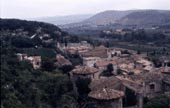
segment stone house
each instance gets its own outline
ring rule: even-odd
[[[92,102],[94,106],[94,107],[101,108],[123,108],[122,103],[122,98],[124,95],[125,94],[121,91],[116,90],[108,88],[102,88],[104,89],[100,89],[92,91],[88,94],[89,99],[90,97],[90,102]]]
[[[89,66],[90,67],[94,67],[94,65],[97,61],[101,61],[101,58],[99,57],[83,57],[83,65]]]
[[[63,56],[59,54],[57,54],[56,57],[57,63],[56,61],[55,65],[60,68],[64,66],[72,66],[72,63],[67,59]]]
[[[41,56],[29,56],[29,57],[25,59],[31,62],[30,63],[33,65],[34,70],[35,69],[39,69],[41,66]]]
[[[165,93],[168,92],[170,93],[170,74],[164,73],[163,74],[163,90]]]
[[[88,42],[87,44],[87,41],[82,41],[79,43],[70,43],[64,44],[66,43],[60,44],[62,43],[57,43],[57,47],[62,51],[67,50],[74,50],[80,53],[86,52],[92,49],[93,49],[92,44],[91,46]]]
[[[101,78],[97,80],[93,80],[89,86],[92,91],[93,91],[104,88],[108,88],[116,90],[123,92],[124,92],[124,96],[123,98],[127,99],[125,98],[129,96],[125,96],[128,94],[125,94],[126,90],[129,89],[134,92],[134,97],[138,98],[137,99],[137,101],[134,106],[137,106],[137,108],[143,108],[143,87],[142,85],[135,82],[126,78],[114,76],[106,78]],[[128,97],[130,98],[132,98],[132,97]]]
[[[117,71],[118,67],[117,62],[113,61],[98,61],[94,64],[94,68],[95,67],[100,70],[102,71],[107,70],[107,66],[110,64],[114,65],[113,66],[113,74],[117,75]]]
[[[90,78],[92,80],[100,78],[99,77],[100,71],[97,69],[93,67],[83,66],[85,65],[81,66],[79,65],[80,66],[76,66],[75,69],[73,69],[70,73],[73,79],[76,80],[79,78]]]
[[[107,53],[107,49],[109,49],[105,47],[101,45],[102,46],[95,47],[95,48],[90,50],[87,52],[80,53],[81,56],[84,57],[99,57],[103,60],[107,60],[108,56]]]
[[[162,81],[163,85],[163,90],[165,93],[168,92],[170,93],[170,67],[164,66],[166,67],[161,67],[157,69],[157,73],[158,72],[162,74],[162,79],[163,77]]]
[[[41,63],[42,59],[41,61],[41,56],[29,56],[26,54],[16,53],[18,54],[16,54],[19,60],[21,61],[25,60],[29,61],[32,65],[34,69],[39,69],[41,67]]]
[[[143,68],[146,68],[146,71],[148,68],[150,68],[150,70],[152,69],[153,66],[153,63],[151,61],[148,61],[149,60],[143,59],[143,58],[140,59],[139,60],[135,61],[135,67],[139,69],[143,69]],[[147,68],[146,67],[147,67]]]
[[[143,93],[145,97],[151,98],[157,96],[159,94],[163,93],[162,86],[163,88],[162,83],[162,75],[159,73],[154,72],[151,72],[147,73],[143,73],[135,75],[133,75],[129,76],[129,78],[139,84],[142,84],[144,88],[144,92]]]
[[[107,54],[111,56],[111,57],[116,56],[121,56],[121,51],[120,50],[112,49],[114,50],[107,51]]]
[[[78,65],[80,66],[76,66],[75,69],[73,69],[70,73],[71,80],[73,84],[73,88],[76,95],[76,96],[80,95],[78,91],[78,84],[77,84],[79,81],[82,82],[79,80],[83,80],[83,82],[90,79],[90,81],[95,80],[93,79],[98,79],[100,74],[100,71],[97,69],[93,67],[83,66],[85,65],[82,66]]]
[[[19,60],[19,61],[23,61],[24,60],[28,57],[27,54],[18,53],[16,54]]]

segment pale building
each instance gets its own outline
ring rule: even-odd
[[[92,102],[95,107],[100,108],[123,108],[122,101],[122,97],[124,96],[124,92],[108,88],[104,88],[96,90],[90,92],[88,95],[90,102]]]
[[[41,66],[41,56],[29,56],[26,54],[16,53],[18,54],[16,54],[19,60],[21,61],[25,60],[29,61],[32,65],[34,69],[39,69]]]
[[[19,61],[23,61],[24,60],[28,57],[27,54],[18,53],[16,54],[19,60]]]
[[[113,76],[112,77],[104,78],[105,77],[95,80],[93,80],[89,86],[92,91],[100,90],[104,88],[107,88],[116,90],[124,93],[124,98],[126,98],[127,96],[125,93],[127,89],[128,89],[134,92],[134,97],[136,97],[137,101],[134,105],[134,106],[132,107],[137,106],[137,108],[143,108],[143,88],[142,84],[139,84],[133,81],[126,78],[121,77],[117,77]],[[131,98],[133,97],[128,97],[130,98]]]
[[[99,77],[100,71],[97,69],[93,67],[83,66],[79,66],[81,65],[77,66],[76,65],[75,69],[73,69],[70,73],[73,79],[76,80],[79,78],[90,78],[92,80],[100,78]]]
[[[135,67],[139,69],[142,69],[146,67],[153,67],[153,63],[152,62],[142,58],[142,59],[137,60],[135,63],[136,64]]]
[[[99,57],[83,57],[83,65],[89,66],[90,67],[94,67],[94,65],[97,61],[101,61],[102,59]]]
[[[107,66],[110,64],[112,64],[113,68],[113,74],[117,75],[117,71],[118,67],[117,62],[113,61],[97,61],[94,66],[100,70],[102,71],[107,70]]]
[[[72,63],[67,59],[63,56],[59,54],[57,54],[56,57],[57,62],[55,64],[56,66],[60,68],[60,67],[67,66],[72,66]]]
[[[30,61],[30,62],[33,66],[34,69],[39,69],[41,66],[41,56],[29,56],[29,57],[24,60],[26,60]]]

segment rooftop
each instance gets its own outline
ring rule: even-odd
[[[72,63],[67,59],[63,56],[59,54],[56,55],[57,62],[54,64],[57,64],[59,66],[68,65],[72,65]]]
[[[162,79],[162,75],[160,73],[156,72],[148,72],[146,73],[142,73],[134,75],[132,75],[128,76],[128,78],[136,82],[137,83],[142,84],[143,82],[147,83],[155,81],[161,81]]]
[[[142,93],[143,89],[143,86],[142,85],[135,82],[131,80],[125,79],[123,81],[123,85],[128,88],[138,93]]]
[[[40,61],[41,60],[41,56],[30,56],[26,59],[29,60],[34,61],[32,60],[36,61]]]
[[[118,64],[114,61],[98,61],[94,64],[98,67],[101,67],[106,66],[110,64],[115,65],[116,65]]]
[[[93,49],[86,52],[81,53],[82,56],[85,57],[96,57],[107,58],[108,54],[107,56],[107,49],[109,48],[107,48],[102,45],[97,47],[96,47]]]
[[[92,81],[89,86],[91,90],[95,90],[103,88],[108,88],[119,89],[119,88],[121,84],[121,80],[115,77],[116,76],[110,76],[112,77],[104,78],[106,77],[95,80]]]
[[[93,67],[83,66],[85,65],[82,66],[78,65],[80,66],[76,66],[75,69],[72,70],[72,73],[81,75],[85,75],[92,74],[98,72],[98,69],[97,69]]]
[[[83,57],[83,60],[95,60],[93,59],[97,60],[96,59],[100,60],[100,57]]]
[[[148,66],[146,65],[151,65],[152,63],[150,61],[143,59],[141,59],[135,62]]]
[[[165,73],[170,73],[170,67],[166,66],[164,67],[156,68],[156,71],[162,73],[162,72]]]
[[[95,99],[104,100],[109,100],[116,99],[120,98],[124,96],[124,93],[121,91],[116,90],[108,88],[102,88],[104,89],[100,89],[93,91],[91,91],[88,96]]]

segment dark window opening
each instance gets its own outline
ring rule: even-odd
[[[150,84],[150,89],[154,90],[155,89],[155,85],[154,84]]]

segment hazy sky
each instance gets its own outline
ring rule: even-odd
[[[96,13],[107,10],[120,10],[139,9],[157,9],[170,10],[170,0],[0,0],[0,16],[4,18],[29,18],[34,17],[51,16],[64,15],[83,14],[87,14]]]

